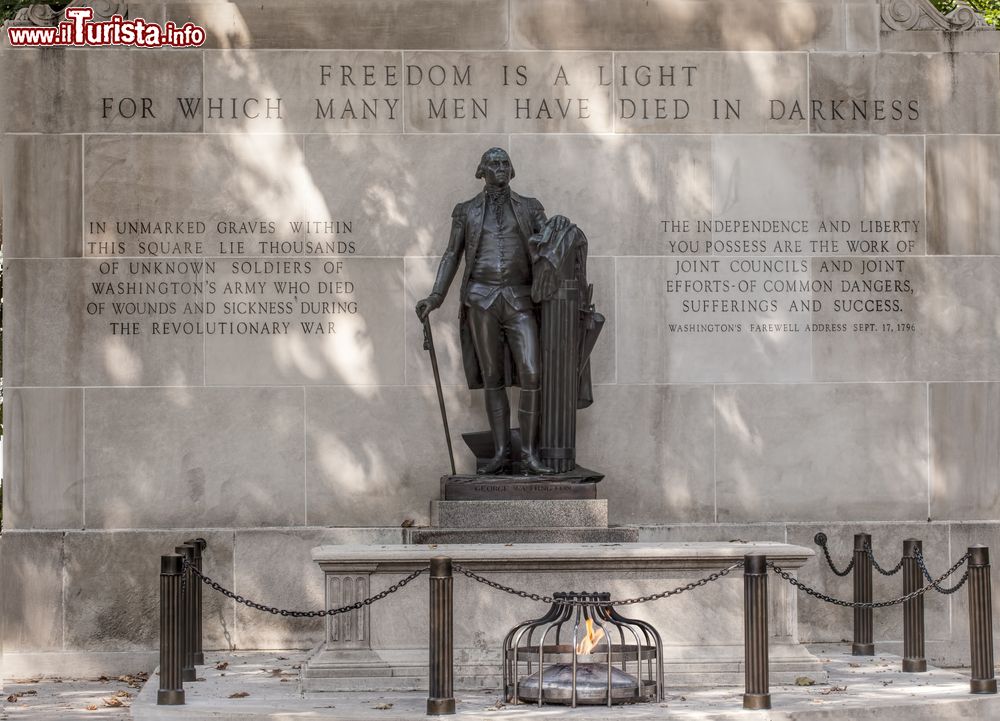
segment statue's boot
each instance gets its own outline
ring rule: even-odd
[[[554,474],[554,470],[542,464],[537,454],[537,439],[539,423],[540,389],[528,390],[522,389],[520,395],[519,418],[522,448],[521,457],[523,468],[527,473],[541,475]]]
[[[485,401],[488,420],[494,441],[495,455],[477,472],[482,475],[499,473],[509,461],[511,449],[510,430],[510,411],[507,393],[505,388],[502,386],[498,388],[485,388]]]

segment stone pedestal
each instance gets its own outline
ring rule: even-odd
[[[504,501],[431,501],[431,526],[446,528],[496,528],[604,527],[608,526],[607,499],[593,500],[526,500]]]
[[[592,498],[563,499],[547,497],[552,494],[539,493],[543,498],[522,499],[520,493],[514,492],[514,500],[440,500],[431,502],[431,528],[409,528],[405,538],[408,543],[425,544],[450,543],[618,543],[638,541],[638,528],[608,527],[608,500]],[[514,486],[534,485],[534,481],[511,477],[508,482]]]
[[[673,589],[729,566],[748,553],[764,553],[792,572],[814,554],[807,548],[777,543],[624,543],[609,544],[529,544],[321,546],[313,549],[313,559],[325,572],[328,608],[350,602],[343,589],[355,590],[367,583],[368,593],[378,593],[440,554],[470,570],[507,586],[545,595],[562,590],[608,591],[615,599],[635,597]],[[401,590],[357,612],[353,619],[328,618],[326,637],[302,669],[306,691],[370,690],[374,691],[426,689],[427,677],[428,589],[423,576]],[[740,568],[719,580],[673,598],[628,606],[627,614],[653,623],[663,638],[667,687],[741,683],[743,663],[743,582]],[[502,592],[456,573],[454,589],[455,684],[458,689],[499,688],[501,647],[505,632],[520,621],[542,615],[548,609],[543,604]],[[794,589],[771,575],[769,621],[772,683],[791,683],[797,675],[823,676],[818,660],[799,643]]]
[[[570,472],[548,476],[492,475],[450,475],[441,477],[441,500],[432,501],[430,507],[431,527],[407,529],[405,541],[416,544],[572,543],[625,543],[638,541],[638,528],[608,527],[608,500],[596,498],[597,484],[602,475],[580,467]]]

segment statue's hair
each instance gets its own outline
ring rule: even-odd
[[[497,147],[492,147],[483,153],[475,175],[476,179],[482,179],[485,171],[485,165],[490,156],[500,153],[510,161],[509,155],[504,149]],[[516,173],[513,165],[511,161],[511,170],[510,181],[514,178]]]

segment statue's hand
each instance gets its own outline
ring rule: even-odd
[[[440,307],[442,300],[438,295],[432,295],[419,301],[416,305],[416,313],[421,322],[425,322],[429,316],[430,312]]]
[[[555,232],[560,232],[567,227],[570,223],[569,219],[562,215],[556,215],[549,219],[552,224]]]

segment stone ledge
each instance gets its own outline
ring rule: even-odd
[[[665,542],[661,543],[567,544],[459,544],[415,545],[328,545],[312,549],[312,559],[326,571],[335,572],[351,566],[376,567],[378,572],[397,570],[412,570],[425,566],[433,556],[446,556],[475,568],[502,568],[513,571],[545,570],[609,569],[625,571],[657,569],[662,570],[697,570],[727,567],[747,554],[762,553],[777,560],[784,568],[797,569],[816,554],[806,547],[774,542],[728,543],[694,542]]]

